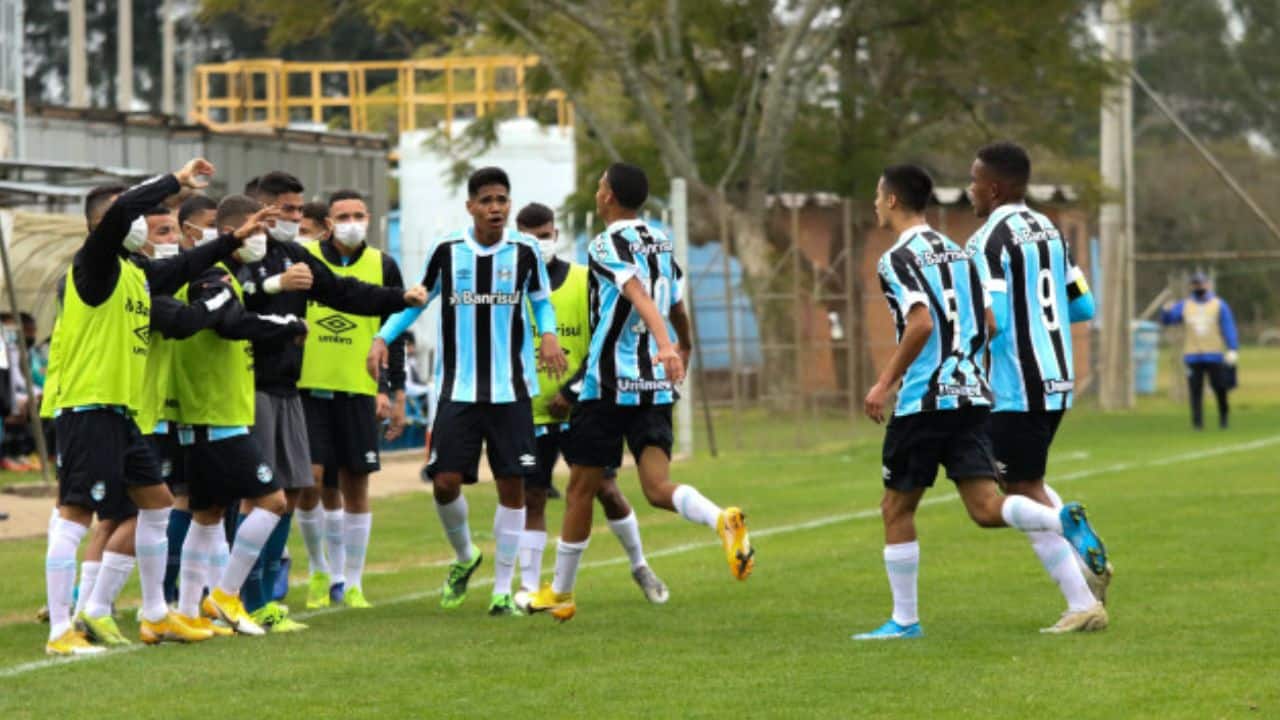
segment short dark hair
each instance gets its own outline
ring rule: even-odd
[[[468,180],[467,187],[469,197],[475,197],[482,187],[494,184],[501,185],[506,188],[509,194],[511,187],[510,181],[507,173],[501,168],[494,166],[489,166],[478,169],[471,174]]]
[[[554,213],[548,206],[536,202],[528,204],[521,209],[517,215],[516,221],[518,228],[529,228],[540,227],[549,223],[553,222],[555,218]]]
[[[368,205],[366,197],[361,193],[353,189],[341,189],[330,194],[326,205],[330,207],[337,202],[345,200],[359,200]]]
[[[624,208],[630,210],[639,210],[644,204],[647,199],[649,190],[647,177],[643,169],[633,164],[618,162],[609,166],[606,172],[606,180],[618,203]]]
[[[886,188],[908,209],[918,212],[923,211],[931,198],[934,184],[928,172],[919,166],[910,164],[900,164],[887,167],[881,172]]]
[[[146,210],[143,214],[145,217],[168,215],[172,214],[172,210],[166,205],[160,204]]]
[[[217,211],[218,203],[208,196],[202,195],[195,195],[185,200],[179,207],[178,216],[179,225],[183,225],[194,215],[198,213],[210,210]]]
[[[231,225],[238,226],[242,224],[252,215],[262,209],[262,203],[255,199],[245,195],[229,195],[218,204],[215,223],[219,231],[222,227]]]
[[[95,187],[89,190],[85,197],[85,205],[84,209],[86,221],[90,226],[94,225],[94,218],[101,215],[111,205],[114,198],[127,190],[129,188],[122,184],[109,184]]]
[[[256,176],[247,181],[243,189],[243,194],[251,197],[255,197],[259,191],[260,176]]]
[[[308,218],[324,227],[328,216],[329,206],[321,202],[309,202],[303,205],[302,213],[304,218]]]
[[[1031,174],[1031,164],[1029,156],[1025,149],[1016,143],[1005,141],[987,144],[978,150],[977,156],[980,161],[1002,179],[1017,185],[1025,185],[1029,182]]]
[[[257,187],[252,196],[259,200],[277,197],[282,194],[295,193],[300,194],[304,192],[304,186],[298,178],[284,171],[273,171],[260,176],[257,180]]]

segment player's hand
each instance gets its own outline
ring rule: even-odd
[[[390,403],[390,421],[388,427],[384,436],[387,441],[393,441],[402,435],[407,424],[405,404],[405,400],[403,391],[398,391],[394,401]]]
[[[553,379],[558,379],[563,376],[567,368],[567,360],[559,344],[557,336],[553,333],[543,333],[542,342],[538,351],[538,360],[539,368],[548,372]]]
[[[215,165],[202,158],[194,158],[175,173],[175,177],[183,187],[191,189],[200,189],[208,187],[210,179],[216,172]]]
[[[560,419],[565,419],[569,414],[572,407],[572,403],[562,392],[558,392],[551,400],[548,405],[548,411],[553,418]]]
[[[376,381],[379,379],[381,370],[389,366],[389,351],[386,341],[380,337],[375,337],[371,348],[366,359],[366,368],[369,375]]]
[[[1238,352],[1234,350],[1229,350],[1225,355],[1224,359],[1227,365],[1233,367],[1237,366],[1238,358]]]
[[[376,416],[379,421],[389,420],[391,416],[391,403],[390,399],[386,393],[379,392],[376,396]]]
[[[411,307],[421,307],[426,304],[428,295],[426,288],[421,285],[417,285],[404,292],[404,300],[406,304]]]
[[[258,211],[248,218],[242,226],[234,231],[233,236],[242,243],[245,239],[254,234],[267,232],[267,222],[279,216],[280,212],[279,207],[269,206]]]
[[[878,424],[883,423],[885,418],[885,408],[887,404],[889,396],[889,390],[884,384],[877,382],[868,393],[864,401],[864,412],[868,418]]]
[[[314,278],[309,265],[305,263],[294,263],[280,275],[281,287],[282,291],[306,291],[312,288]]]
[[[661,364],[664,368],[667,379],[673,384],[678,384],[683,381],[685,373],[685,367],[681,355],[675,345],[667,345],[666,347],[660,348],[655,359],[656,363]]]

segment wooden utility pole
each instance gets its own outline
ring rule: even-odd
[[[118,7],[117,50],[117,109],[122,112],[131,112],[133,99],[133,69],[132,0],[119,0]]]
[[[1100,168],[1106,198],[1100,210],[1099,225],[1103,256],[1103,274],[1101,349],[1102,360],[1099,389],[1099,405],[1106,410],[1132,409],[1135,403],[1132,351],[1131,322],[1133,315],[1133,261],[1134,257],[1132,171],[1132,83],[1126,68],[1104,91],[1102,107]],[[1127,65],[1132,62],[1132,37],[1126,0],[1106,0],[1103,5],[1104,52],[1111,58]]]
[[[164,0],[161,10],[162,16],[162,112],[166,115],[172,115],[176,112],[175,95],[175,56],[176,52],[174,6],[173,0]]]
[[[89,103],[87,80],[86,33],[85,0],[69,0],[69,103],[71,107],[88,107]]]

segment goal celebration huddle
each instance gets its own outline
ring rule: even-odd
[[[220,200],[205,194],[216,167],[199,159],[135,187],[96,187],[86,197],[87,236],[61,280],[42,413],[54,425],[59,493],[49,527],[45,569],[50,655],[85,655],[136,642],[115,623],[115,602],[136,567],[141,587],[139,639],[148,644],[305,631],[275,589],[289,582],[283,556],[295,519],[306,550],[308,609],[341,604],[356,611],[376,606],[361,582],[374,526],[368,486],[380,467],[379,434],[404,428],[406,333],[431,303],[439,303],[427,467],[440,539],[453,553],[439,590],[443,611],[462,611],[475,573],[488,562],[494,585],[483,611],[500,618],[546,613],[563,623],[589,607],[589,587],[578,593],[578,573],[591,539],[597,502],[629,561],[631,576],[648,601],[661,606],[676,594],[649,564],[627,488],[635,472],[645,501],[715,533],[732,579],[747,581],[757,561],[742,508],[706,497],[672,470],[673,412],[695,342],[685,277],[663,228],[642,218],[650,187],[644,169],[616,162],[599,175],[594,204],[605,229],[586,242],[586,266],[562,260],[555,211],[539,203],[516,203],[521,191],[499,167],[478,168],[467,180],[467,223],[432,242],[421,275],[406,283],[395,260],[365,242],[372,216],[362,192],[342,189],[315,203],[295,176],[273,169]],[[908,639],[924,635],[917,589],[921,552],[913,517],[942,466],[975,524],[1020,529],[1064,598],[1066,610],[1046,632],[1095,631],[1107,627],[1106,591],[1113,571],[1105,547],[1078,503],[1064,502],[1044,479],[1052,440],[1075,394],[1070,325],[1093,317],[1093,297],[1064,237],[1047,218],[1024,204],[1032,163],[1020,146],[999,142],[977,151],[968,195],[985,223],[963,247],[929,226],[924,215],[934,189],[929,174],[913,164],[886,167],[875,190],[875,220],[898,238],[878,263],[879,281],[895,325],[897,348],[864,401],[868,417],[887,424],[883,448],[883,558],[893,602],[889,620],[852,636],[858,640]],[[491,559],[474,541],[467,495],[480,479],[483,453],[497,495]],[[551,545],[546,512],[553,470],[562,457],[570,469],[562,523]]]

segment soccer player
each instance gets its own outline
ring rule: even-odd
[[[1024,149],[1013,143],[995,143],[979,150],[971,168],[970,194],[977,215],[987,220],[968,243],[992,299],[991,380],[995,401],[988,428],[1006,493],[1022,495],[1057,509],[1063,502],[1045,480],[1050,445],[1073,398],[1074,375],[1070,324],[1090,320],[1095,314],[1094,299],[1065,239],[1047,217],[1026,207],[1025,195],[1032,165]],[[1033,549],[1064,595],[1069,609],[1052,628],[1056,632],[1102,629],[1108,620],[1094,603],[1104,601],[1111,574],[1103,549],[1093,554],[1082,552],[1083,568],[1055,534],[1030,534]]]
[[[520,537],[519,560],[521,571],[521,591],[516,595],[517,605],[527,606],[528,596],[540,587],[542,558],[546,542],[545,508],[555,466],[562,452],[562,444],[569,428],[569,413],[585,370],[591,335],[592,276],[585,266],[569,263],[557,257],[558,234],[553,211],[545,205],[532,202],[517,214],[517,230],[535,238],[548,272],[557,322],[557,334],[568,363],[568,378],[562,385],[543,372],[539,376],[539,395],[533,399],[537,468],[525,475],[526,524]],[[597,496],[612,530],[630,559],[633,578],[649,601],[659,605],[669,599],[667,587],[650,568],[644,554],[636,515],[616,483],[616,468],[608,468]],[[535,327],[530,326],[533,337],[539,337]]]
[[[194,521],[183,549],[183,565],[178,610],[186,618],[197,618],[203,585],[197,578],[210,572],[200,564],[213,553],[226,508],[242,498],[253,507],[238,525],[227,566],[211,587],[204,608],[242,634],[259,635],[264,632],[243,607],[238,593],[285,509],[285,497],[278,480],[249,431],[254,422],[255,402],[250,337],[261,342],[294,342],[307,332],[305,321],[295,316],[272,317],[274,326],[242,333],[232,324],[199,333],[174,347],[172,391],[178,438],[187,475]],[[260,261],[266,252],[266,241],[259,202],[235,194],[220,202],[216,222],[220,232],[245,236],[245,246],[228,265],[215,266],[178,295],[194,304],[222,294],[225,302],[241,305],[242,287],[235,275],[239,264]]]
[[[601,175],[596,195],[597,214],[609,225],[589,246],[590,268],[599,285],[586,370],[578,403],[572,410],[566,453],[571,472],[553,582],[542,587],[530,600],[531,611],[549,611],[560,621],[570,620],[576,612],[573,590],[580,560],[590,537],[594,501],[604,483],[606,468],[620,467],[624,440],[635,458],[645,496],[652,506],[679,513],[685,519],[707,526],[719,534],[732,575],[745,581],[755,565],[743,512],[737,507],[719,508],[690,485],[671,483],[672,406],[677,397],[676,385],[683,379],[685,360],[692,347],[688,316],[682,301],[681,271],[672,255],[673,245],[662,233],[637,217],[648,196],[648,179],[641,168],[617,162]],[[667,321],[675,328],[681,347],[670,342]]]
[[[306,313],[309,326],[299,383],[307,425],[313,476],[317,486],[323,485],[326,467],[335,468],[340,492],[335,509],[343,515],[343,567],[332,569],[344,578],[344,605],[354,608],[371,608],[362,591],[362,578],[371,526],[368,487],[370,474],[380,469],[378,446],[379,423],[378,406],[390,403],[400,409],[391,412],[393,432],[404,425],[404,341],[391,344],[390,371],[383,374],[383,388],[364,371],[366,353],[385,318],[342,313],[319,303],[309,303]],[[372,285],[398,289],[404,285],[398,265],[391,256],[365,244],[370,215],[364,196],[354,190],[340,190],[330,195],[328,221],[332,228],[328,242],[310,241],[303,246],[337,276],[353,278]],[[298,505],[299,524],[307,546],[311,570],[307,603],[308,608],[329,606],[330,578],[325,556],[322,530],[328,507],[320,509],[321,490],[314,486],[303,490]]]
[[[211,198],[205,195],[193,195],[182,202],[178,211],[178,223],[182,236],[180,243],[182,248],[189,249],[202,242],[215,240],[218,235],[215,225],[217,203]]]
[[[429,252],[424,282],[432,297],[440,296],[443,302],[435,376],[440,399],[431,440],[431,456],[428,466],[437,512],[456,556],[442,590],[441,607],[455,609],[465,600],[469,580],[482,561],[482,553],[471,541],[466,500],[460,485],[475,482],[483,441],[500,500],[494,519],[495,581],[489,609],[490,616],[519,615],[511,590],[521,533],[525,525],[523,475],[536,465],[531,399],[539,391],[533,345],[523,313],[527,296],[542,336],[537,362],[556,378],[563,374],[566,362],[555,332],[556,322],[545,265],[532,238],[507,227],[511,187],[507,174],[500,168],[484,167],[469,176],[466,206],[474,224],[440,238]],[[388,344],[395,341],[422,312],[419,307],[391,317],[374,340],[368,359],[370,374],[375,377],[388,366]]]
[[[295,241],[304,214],[303,186],[297,177],[275,170],[252,181],[257,200],[278,208],[280,215],[267,242],[266,258],[245,268],[241,274],[247,309],[261,314],[306,316],[309,300],[349,315],[384,316],[425,301],[425,289],[385,287],[334,273],[324,261]],[[291,517],[303,490],[314,485],[305,414],[298,388],[304,358],[303,346],[292,343],[262,342],[253,344],[257,410],[253,433],[284,488],[288,502],[284,519],[264,549],[260,566],[255,568],[245,586],[244,605],[262,624],[287,626],[284,606],[270,600],[287,541]],[[311,332],[325,332],[314,327]]]
[[[109,186],[92,189],[86,198],[87,239],[73,259],[51,348],[60,376],[53,389],[59,459],[59,516],[51,533],[46,559],[46,580],[51,630],[46,652],[59,656],[100,651],[71,626],[70,602],[78,549],[97,505],[111,492],[124,491],[139,509],[134,541],[143,595],[141,635],[144,641],[208,639],[212,633],[189,627],[166,608],[163,592],[168,516],[173,502],[153,457],[130,415],[136,411],[144,380],[152,292],[171,292],[219,259],[238,249],[240,238],[221,238],[200,251],[166,260],[140,262],[127,257],[146,243],[147,224],[140,214],[183,190],[204,187],[215,169],[209,162],[197,158],[175,173],[156,178],[130,189]]]
[[[1058,511],[1021,495],[1000,496],[985,428],[992,395],[983,370],[987,330],[985,325],[987,301],[977,264],[970,262],[969,254],[927,224],[924,213],[934,185],[925,170],[909,164],[886,167],[876,187],[875,210],[879,227],[891,229],[898,239],[879,261],[878,277],[896,327],[897,348],[865,399],[865,412],[874,422],[881,423],[893,388],[901,382],[896,405],[885,434],[882,456],[885,492],[881,504],[885,533],[884,560],[893,596],[893,616],[877,630],[853,636],[857,640],[915,638],[924,635],[917,613],[917,582],[920,552],[914,521],[915,509],[943,465],[971,517],[980,527],[1014,527],[1023,531],[1067,535],[1079,546],[1103,549],[1076,502]]]

